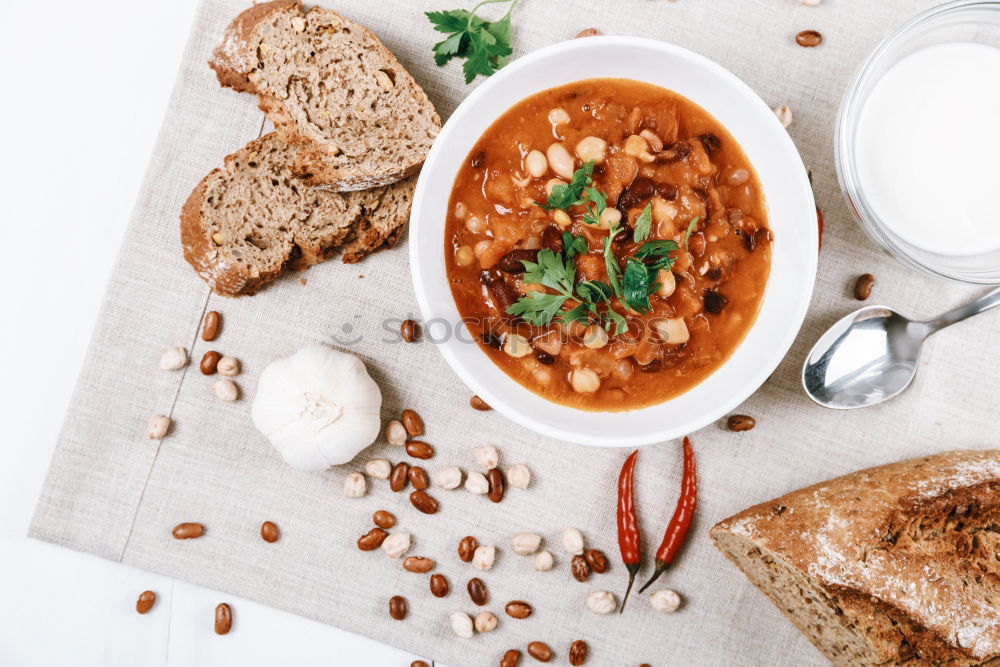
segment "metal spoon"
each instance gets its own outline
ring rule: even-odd
[[[810,398],[821,406],[837,409],[846,409],[870,406],[892,398],[904,390],[915,376],[922,343],[928,336],[942,329],[1000,304],[1000,287],[972,302],[949,311],[936,318],[926,321],[911,321],[886,306],[871,306],[860,309],[838,321],[817,341],[807,358],[803,368],[803,385]]]

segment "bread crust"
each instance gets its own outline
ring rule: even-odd
[[[807,578],[833,610],[846,632],[855,633],[868,643],[871,664],[901,664],[914,659],[929,664],[973,665],[1000,658],[1000,493],[1000,450],[974,451],[949,452],[860,471],[800,490],[750,508],[717,524],[709,531],[717,546],[749,576],[742,555],[724,547],[736,535],[780,567],[790,567]],[[819,640],[785,604],[778,607],[831,659],[842,664],[843,654]],[[771,582],[750,578],[777,604],[779,596]]]
[[[257,64],[255,31],[258,26],[268,21],[274,14],[291,10],[301,11],[301,0],[270,0],[272,1],[253,5],[235,17],[225,31],[223,40],[213,51],[213,55],[208,64],[214,70],[221,85],[242,92],[257,93],[256,87],[249,78],[249,74]]]

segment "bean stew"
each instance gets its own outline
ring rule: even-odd
[[[548,400],[586,410],[622,411],[660,403],[689,390],[721,366],[739,344],[756,318],[770,271],[772,239],[759,180],[739,145],[718,121],[695,103],[662,87],[625,79],[590,79],[543,91],[517,103],[488,128],[459,169],[451,196],[445,234],[447,273],[458,309],[468,329],[492,360],[519,383]]]

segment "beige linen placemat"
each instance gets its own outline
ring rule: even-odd
[[[614,3],[522,0],[514,14],[515,56],[571,36],[583,28],[662,38],[704,53],[744,78],[770,105],[789,104],[796,114],[791,133],[812,171],[827,224],[814,301],[800,336],[782,366],[742,410],[758,418],[755,431],[734,435],[715,424],[694,435],[701,479],[699,509],[688,548],[662,583],[680,591],[686,600],[682,612],[664,617],[635,597],[624,616],[595,616],[583,606],[586,593],[603,587],[620,594],[625,578],[614,540],[614,484],[624,451],[577,448],[540,437],[497,415],[468,409],[469,393],[430,344],[385,343],[384,319],[419,315],[409,283],[406,243],[351,267],[332,261],[300,276],[287,276],[255,297],[232,300],[212,296],[180,256],[177,212],[201,176],[263,129],[254,97],[220,89],[205,62],[228,21],[247,4],[244,0],[206,0],[197,16],[172,99],[31,528],[31,536],[256,600],[379,639],[452,665],[496,664],[504,650],[537,639],[549,642],[564,663],[569,642],[582,637],[592,645],[591,664],[819,664],[823,659],[710,544],[705,531],[716,521],[752,503],[862,467],[950,448],[996,446],[998,312],[984,315],[933,338],[915,384],[903,396],[879,407],[846,413],[826,411],[807,401],[797,375],[807,349],[825,327],[857,305],[849,291],[858,273],[877,275],[874,300],[926,317],[980,291],[915,275],[877,250],[854,225],[837,189],[832,156],[832,124],[841,93],[860,60],[894,25],[933,1],[830,0],[813,9],[791,0],[620,0]],[[354,463],[319,475],[289,469],[250,424],[248,412],[258,374],[267,363],[312,341],[339,342],[363,358],[384,392],[385,419],[410,406],[423,414],[438,454],[428,465],[473,467],[471,447],[485,443],[499,444],[504,464],[526,461],[536,476],[530,491],[511,490],[500,506],[462,491],[436,493],[443,509],[435,516],[422,515],[378,482],[364,500],[345,500],[341,493],[344,476],[372,456],[400,460],[400,451],[380,441]],[[338,1],[329,5],[374,29],[417,78],[445,117],[468,92],[457,64],[439,70],[432,63],[431,46],[438,39],[421,12],[466,4],[466,0]],[[499,631],[464,641],[453,636],[446,618],[455,611],[475,612],[463,589],[474,571],[454,556],[456,543],[467,533],[501,547],[496,567],[483,575],[501,621]],[[431,598],[425,576],[403,572],[398,562],[353,547],[377,508],[391,509],[415,538],[413,553],[435,558],[453,586],[449,598]],[[655,548],[675,501],[681,467],[677,442],[643,449],[636,484],[647,555]],[[210,347],[243,359],[242,401],[223,405],[194,366],[171,374],[156,367],[163,348],[186,345],[196,361]],[[605,550],[614,566],[584,585],[572,579],[557,536],[570,523],[583,529],[589,545]],[[506,547],[508,536],[520,531],[540,532],[557,557],[557,569],[540,574]],[[196,336],[207,308],[224,313],[222,337],[209,345]],[[176,425],[162,443],[147,440],[146,419],[155,412],[169,414]],[[202,521],[208,533],[200,540],[174,541],[170,528],[180,521]],[[396,593],[410,599],[410,616],[403,624],[389,619],[386,600]],[[502,615],[505,600],[530,600],[537,612],[521,622]],[[826,38],[818,49],[802,49],[792,39],[802,29],[818,29]],[[257,535],[263,519],[280,525],[282,540],[267,545]]]

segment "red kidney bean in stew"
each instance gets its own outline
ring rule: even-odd
[[[493,361],[521,384],[551,401],[587,410],[620,411],[656,404],[685,392],[711,374],[732,354],[755,320],[769,275],[772,242],[759,180],[739,145],[716,119],[692,101],[663,88],[631,80],[592,79],[547,90],[517,103],[499,118],[476,143],[455,179],[446,226],[446,263],[452,292],[467,327]]]

